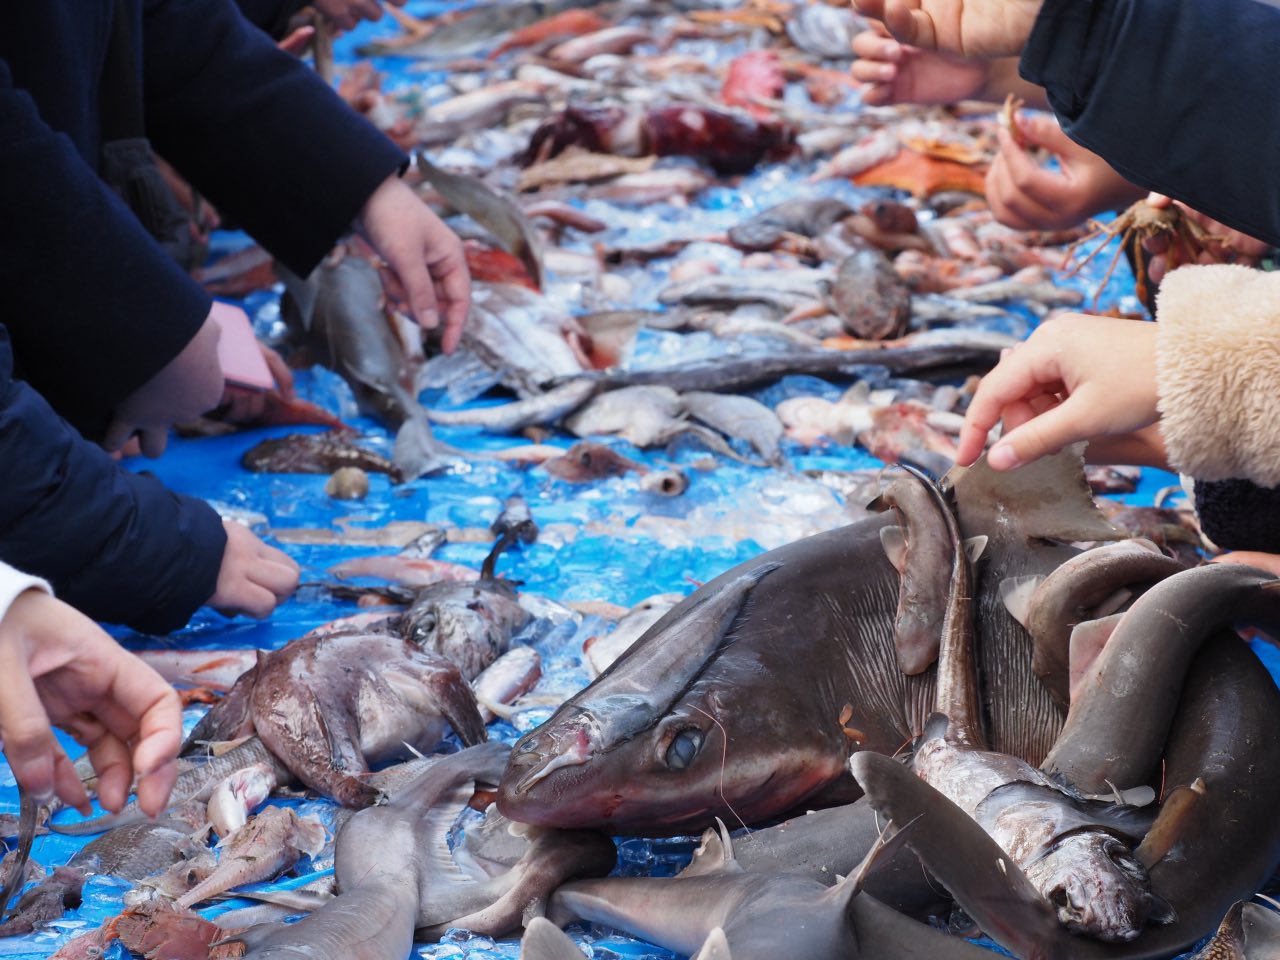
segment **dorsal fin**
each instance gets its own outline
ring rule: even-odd
[[[722,927],[717,926],[711,930],[702,946],[690,960],[731,960],[732,956],[726,935]]]
[[[1074,701],[1080,684],[1084,681],[1107,643],[1124,618],[1125,613],[1117,613],[1106,617],[1082,622],[1072,628],[1069,641],[1069,697]]]
[[[1010,471],[995,471],[988,466],[985,455],[970,467],[952,469],[943,480],[944,487],[953,491],[965,528],[996,534],[997,529],[1012,529],[1025,539],[1048,539],[1068,542],[1123,539],[1126,534],[1109,524],[1098,509],[1084,474],[1083,444],[1074,444],[1055,454]]]
[[[1003,579],[998,588],[1001,601],[1008,613],[1025,628],[1029,619],[1031,599],[1039,585],[1046,579],[1044,575],[1029,575]]]
[[[535,917],[528,922],[521,944],[520,957],[524,960],[582,960],[584,954],[570,938],[560,928],[544,917]]]
[[[683,878],[708,875],[721,872],[739,870],[734,853],[732,840],[726,826],[721,819],[716,817],[716,828],[704,831],[699,847],[695,851],[690,864],[677,875]]]

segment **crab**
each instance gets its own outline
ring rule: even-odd
[[[1166,271],[1188,263],[1195,263],[1208,246],[1211,236],[1202,226],[1189,217],[1176,205],[1158,206],[1146,200],[1139,200],[1108,224],[1090,220],[1091,231],[1068,247],[1066,257],[1068,264],[1079,247],[1093,239],[1103,238],[1098,245],[1068,271],[1067,276],[1076,275],[1119,235],[1121,242],[1098,286],[1093,298],[1095,309],[1099,297],[1113,273],[1122,253],[1129,252],[1134,266],[1136,295],[1145,304],[1151,304],[1151,292],[1143,247],[1145,240],[1164,235],[1169,239]]]

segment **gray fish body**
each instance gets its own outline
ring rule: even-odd
[[[146,822],[119,827],[92,841],[76,853],[67,866],[82,868],[89,872],[110,875],[133,881],[139,880],[168,868],[175,863],[194,856],[203,845],[191,840],[192,829],[185,822],[168,820]]]
[[[641,448],[665,442],[677,431],[683,412],[679,396],[672,388],[661,386],[636,386],[623,388],[598,395],[565,421],[566,428],[577,437],[610,434],[615,434]]]
[[[503,580],[482,580],[469,583],[437,583],[422,589],[401,619],[401,631],[418,649],[440,656],[457,665],[466,679],[471,681],[509,649],[512,635],[530,621],[530,615],[517,601],[514,588]]]
[[[842,318],[846,330],[855,337],[872,340],[885,340],[902,336],[906,331],[911,313],[911,294],[885,255],[877,249],[855,251],[841,263],[831,288],[830,298],[835,310]]]
[[[828,276],[825,271],[804,269],[724,277],[717,275],[697,278],[672,284],[660,292],[658,299],[665,304],[720,304],[763,303],[784,311],[813,304],[821,299],[820,282]]]
[[[728,436],[746,441],[768,462],[777,465],[781,459],[779,444],[785,429],[776,414],[766,406],[749,397],[693,391],[682,395],[683,406],[691,415]]]
[[[463,345],[474,353],[499,376],[500,381],[524,399],[540,396],[547,385],[559,378],[575,378],[584,372],[581,363],[561,334],[561,318],[552,315],[546,299],[522,286],[498,283],[478,283],[473,286],[472,310],[463,337]]]
[[[818,197],[789,200],[766,209],[728,230],[728,238],[734,245],[747,250],[770,250],[788,233],[812,237],[823,232],[836,222],[854,212],[849,206],[834,198]],[[788,20],[788,32],[792,28]]]
[[[592,380],[569,380],[537,396],[507,404],[454,411],[432,410],[427,413],[433,422],[451,425],[466,425],[481,426],[490,431],[500,433],[516,433],[528,426],[552,424],[581,407],[600,387]]]
[[[834,376],[862,378],[868,365],[883,368],[894,374],[907,374],[923,378],[964,376],[989,370],[998,361],[1000,345],[963,342],[880,349],[864,354],[858,352],[794,350],[747,357],[725,358],[607,374],[597,378],[604,384],[613,386],[664,385],[681,392],[696,391],[739,392],[765,386],[790,375]]]

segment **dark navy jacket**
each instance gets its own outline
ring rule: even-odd
[[[218,515],[204,502],[172,493],[155,479],[125,471],[98,446],[84,439],[27,384],[13,378],[13,355],[8,332],[0,325],[0,502],[0,558],[50,581],[59,597],[96,619],[128,624],[146,632],[165,632],[181,628],[192,613],[214,593],[226,537]]]
[[[1280,5],[1260,0],[1045,0],[1022,58],[1021,73],[1027,80],[1045,87],[1049,101],[1068,136],[1103,157],[1129,181],[1172,196],[1224,223],[1280,247],[1280,95]]]
[[[98,89],[107,47],[113,0],[40,0],[0,4],[0,320],[8,326],[22,374],[67,418],[93,435],[105,426],[108,410],[174,358],[207,315],[208,297],[167,259],[126,208],[96,177],[100,145]],[[403,153],[351,110],[306,66],[276,49],[268,38],[245,21],[230,0],[121,0],[137,40],[146,129],[156,151],[297,274],[307,274],[346,229],[374,188],[403,163]]]

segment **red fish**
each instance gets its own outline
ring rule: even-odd
[[[487,246],[479,241],[467,240],[464,245],[466,261],[473,282],[510,283],[519,285],[535,291],[539,288],[520,259],[503,250]]]
[[[555,38],[585,35],[609,27],[610,23],[591,11],[580,9],[570,9],[516,31],[511,36],[488,55],[488,59],[493,60],[510,50],[528,46]]]
[[[776,50],[760,49],[747,52],[736,58],[730,63],[721,92],[721,100],[728,105],[742,107],[758,119],[767,121],[772,115],[772,110],[760,101],[780,99],[785,86],[785,79],[780,59]]]

